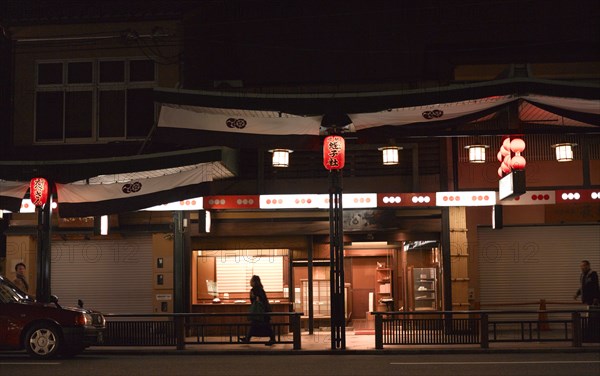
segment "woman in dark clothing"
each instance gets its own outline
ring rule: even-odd
[[[259,276],[253,275],[250,281],[251,288],[250,293],[251,311],[252,315],[249,316],[249,320],[251,320],[251,324],[246,337],[241,337],[239,342],[249,343],[253,336],[260,337],[269,337],[270,339],[265,345],[270,346],[275,343],[275,336],[270,324],[270,315],[261,315],[258,313],[268,313],[272,311],[269,301]]]

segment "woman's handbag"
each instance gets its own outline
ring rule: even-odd
[[[250,309],[250,314],[248,318],[250,321],[263,322],[265,321],[265,309],[263,305],[260,301],[260,300],[257,299],[251,304]]]

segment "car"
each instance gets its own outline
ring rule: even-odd
[[[101,344],[106,326],[105,316],[99,312],[83,308],[83,302],[79,301],[79,307],[61,307],[56,296],[51,296],[49,303],[36,302],[32,297],[22,291],[6,278],[0,275],[0,348],[14,350],[26,350],[33,358],[46,359],[53,358],[58,356],[69,357],[77,355],[89,346]]]

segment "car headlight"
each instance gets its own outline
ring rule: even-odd
[[[93,322],[92,316],[89,314],[85,313],[81,313],[77,316],[76,321],[76,325],[83,326],[91,326]]]
[[[106,320],[104,316],[100,314],[98,314],[96,318],[96,325],[98,325],[104,327],[106,324]]]

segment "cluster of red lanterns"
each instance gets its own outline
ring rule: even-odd
[[[520,138],[514,138],[511,140],[510,136],[506,136],[504,139],[497,156],[499,162],[501,162],[501,166],[498,170],[498,174],[501,178],[506,175],[511,173],[514,170],[523,170],[526,165],[526,160],[521,154],[525,148],[525,142]]]

